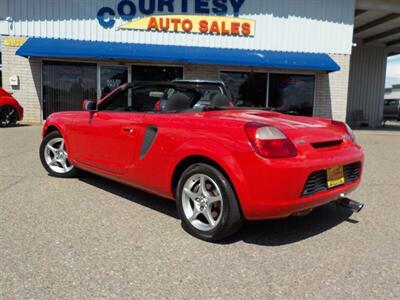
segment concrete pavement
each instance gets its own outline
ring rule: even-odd
[[[176,215],[174,203],[90,174],[83,174],[81,178],[66,180],[49,177],[41,165],[38,156],[40,137],[40,126],[19,126],[0,130],[0,299],[91,299],[95,298],[156,299],[164,298],[183,299],[195,298],[274,299],[400,299],[400,131],[357,131],[357,136],[367,155],[363,184],[350,196],[365,203],[367,207],[359,214],[353,215],[345,209],[332,205],[325,206],[302,218],[289,218],[281,220],[248,223],[242,231],[224,243],[213,244],[194,239],[182,230]]]

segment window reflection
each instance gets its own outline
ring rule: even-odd
[[[266,107],[267,81],[268,75],[264,73],[233,72],[222,72],[220,77],[230,91],[232,95],[234,104],[237,106],[254,107]]]
[[[96,99],[96,87],[97,69],[96,64],[76,63],[55,62],[45,61],[43,63],[43,86],[44,118],[54,112],[67,111],[82,110],[82,101],[85,99]]]
[[[299,75],[277,74],[270,74],[269,102],[269,106],[284,112],[289,112],[300,115],[307,116],[312,116],[313,114],[314,91],[315,81],[315,77],[310,75]]]
[[[183,79],[183,67],[173,67],[151,66],[132,66],[132,75],[134,81],[171,81],[177,79]]]
[[[128,69],[127,67],[119,66],[102,66],[101,69],[101,98],[102,98],[121,85],[127,83],[128,81]]]

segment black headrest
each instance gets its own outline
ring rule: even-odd
[[[211,106],[220,107],[228,107],[230,104],[231,103],[228,97],[227,96],[220,93],[216,93],[218,94],[213,95],[211,99]]]
[[[181,111],[186,110],[191,108],[191,102],[190,98],[186,95],[182,93],[177,93],[173,95],[168,99],[166,106],[164,110],[167,111]]]

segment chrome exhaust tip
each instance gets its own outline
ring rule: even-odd
[[[343,207],[347,208],[353,211],[354,212],[358,213],[363,209],[364,205],[364,204],[353,200],[345,197],[342,197],[337,200],[337,203]]]

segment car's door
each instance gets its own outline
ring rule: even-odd
[[[132,163],[136,153],[138,140],[144,115],[142,111],[135,110],[132,97],[132,87],[126,86],[103,101],[99,103],[98,110],[91,112],[86,112],[79,114],[74,120],[73,128],[69,134],[73,153],[73,158],[79,163],[117,175],[122,175]]]

